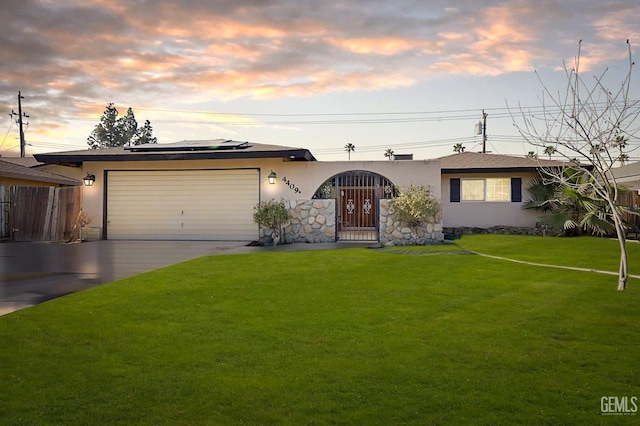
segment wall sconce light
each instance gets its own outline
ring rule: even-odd
[[[268,176],[268,180],[269,184],[275,184],[277,176],[275,172],[272,170]]]
[[[83,182],[85,186],[91,186],[94,184],[96,177],[95,179],[95,175],[88,173],[87,174],[83,179]]]

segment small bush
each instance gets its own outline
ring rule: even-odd
[[[408,187],[402,188],[399,194],[393,198],[393,203],[399,219],[411,227],[416,227],[427,223],[436,219],[440,211],[440,205],[437,199],[433,196],[431,187],[423,185],[409,185]]]
[[[288,210],[285,204],[284,200],[278,201],[273,199],[268,202],[261,202],[254,206],[253,221],[259,225],[269,228],[273,231],[274,239],[275,240],[279,237],[281,228],[290,218]]]

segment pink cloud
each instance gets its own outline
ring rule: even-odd
[[[433,51],[434,43],[424,40],[395,37],[348,38],[338,38],[330,37],[325,40],[332,45],[357,54],[371,54],[391,56],[411,50]]]

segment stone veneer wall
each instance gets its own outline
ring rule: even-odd
[[[429,223],[423,226],[413,229],[396,219],[395,211],[392,200],[388,199],[381,199],[379,205],[379,240],[382,245],[387,246],[421,245],[432,244],[444,241],[444,236],[442,223]]]
[[[336,223],[335,214],[335,199],[313,199],[311,200],[289,200],[285,202],[289,210],[290,220],[283,226],[283,238],[285,243],[296,243],[300,242],[311,243],[317,243],[334,242],[336,239],[335,227]],[[261,229],[261,235],[270,236],[270,230]]]
[[[443,229],[446,234],[450,234],[454,237],[458,237],[462,235],[475,234],[490,234],[513,235],[555,235],[559,233],[549,229],[549,228],[541,224],[538,224],[534,227],[501,226],[494,226],[489,228],[467,227],[447,227]]]

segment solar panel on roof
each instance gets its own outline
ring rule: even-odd
[[[183,141],[165,144],[148,144],[129,146],[125,147],[125,150],[136,152],[156,152],[179,151],[194,151],[217,150],[243,149],[249,147],[248,142],[237,141],[221,139],[217,139],[213,140],[199,140]]]

